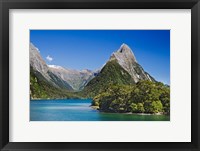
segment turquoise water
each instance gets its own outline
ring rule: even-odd
[[[65,100],[34,100],[30,101],[30,121],[169,121],[171,117],[164,115],[144,115],[128,114],[108,113],[102,113],[97,110],[95,110],[90,107],[91,103],[92,100],[88,99],[83,100],[77,99],[67,99]]]

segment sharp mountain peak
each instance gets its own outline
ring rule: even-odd
[[[137,64],[137,61],[134,54],[133,53],[133,52],[129,46],[127,44],[123,43],[117,51],[113,52],[110,58],[111,60],[116,59],[117,59],[119,63],[123,61],[126,61],[134,63],[135,61]]]
[[[148,80],[152,81],[153,79],[149,76],[148,75],[138,63],[134,54],[132,50],[127,44],[123,43],[117,51],[113,52],[109,60],[109,61],[116,60],[120,66],[124,69],[131,75],[135,82],[138,82],[140,80]]]
[[[118,51],[119,52],[123,53],[124,52],[127,50],[127,51],[131,51],[131,49],[127,44],[123,43],[120,47]]]

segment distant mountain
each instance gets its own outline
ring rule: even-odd
[[[52,65],[48,65],[49,68],[51,72],[64,81],[65,81],[74,89],[72,90],[78,91],[82,90],[87,83],[93,78],[94,78],[94,72],[87,69],[81,71],[69,69],[64,68],[60,66]]]
[[[104,90],[109,87],[109,85],[117,84],[124,85],[131,85],[137,83],[137,82],[142,80],[146,80],[154,82],[155,81],[153,77],[151,76],[146,72],[144,70],[137,62],[135,57],[132,51],[127,44],[122,44],[120,48],[115,52],[113,53],[108,61],[104,66],[98,75],[89,82],[85,87],[83,91],[83,95],[87,96],[92,97],[96,95],[102,91],[106,91]]]

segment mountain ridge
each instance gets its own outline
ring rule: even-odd
[[[144,80],[148,80],[154,82],[156,82],[154,78],[143,69],[141,65],[137,62],[136,58],[131,48],[127,44],[123,43],[118,50],[112,53],[108,61],[103,65],[101,69],[94,71],[88,69],[84,69],[80,71],[79,70],[71,69],[56,65],[48,65],[43,59],[40,54],[39,49],[35,47],[31,42],[30,45],[30,64],[32,75],[39,79],[42,74],[42,81],[48,83],[57,89],[63,89],[73,92],[84,91],[79,94],[84,94],[85,97],[87,92],[87,96],[93,96],[109,85],[111,84],[115,84],[130,85],[135,84],[139,81]]]

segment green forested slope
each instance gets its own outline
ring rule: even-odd
[[[49,98],[53,99],[64,98],[74,98],[79,97],[73,93],[68,91],[69,90],[58,88],[54,86],[48,81],[44,78],[42,74],[36,71],[31,68],[30,71],[30,95],[31,99],[45,99]],[[56,78],[55,76],[54,78]]]
[[[134,84],[134,81],[127,71],[126,71],[118,64],[116,60],[114,60],[107,62],[107,63],[103,68],[99,74],[89,82],[81,93],[83,96],[88,97],[93,97],[98,94],[102,91],[106,90],[110,85],[117,84],[126,85],[130,85]]]

